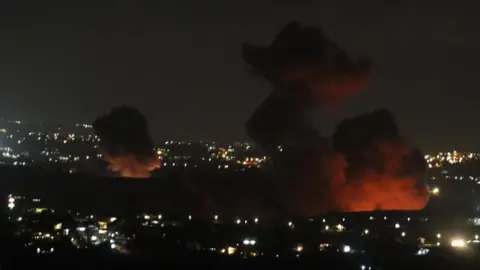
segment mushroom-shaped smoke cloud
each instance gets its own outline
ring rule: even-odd
[[[308,110],[314,106],[327,106],[335,104],[346,97],[358,92],[364,88],[370,78],[370,63],[367,59],[351,57],[330,40],[316,27],[304,26],[296,22],[292,22],[287,25],[276,37],[272,44],[268,46],[261,46],[244,44],[242,50],[244,59],[256,72],[269,80],[276,88],[270,96],[254,113],[247,124],[247,132],[251,138],[270,151],[278,144],[303,142],[316,136],[315,131],[306,125],[307,115]]]
[[[150,172],[155,169],[160,167],[160,163],[154,151],[153,144],[148,131],[148,125],[144,116],[137,109],[125,106],[121,106],[112,108],[110,113],[100,117],[94,121],[93,127],[100,140],[100,145],[104,153],[104,158],[109,164],[109,169],[123,177],[140,178],[146,178],[150,176]]]
[[[273,159],[280,176],[274,188],[285,211],[289,211],[293,214],[312,215],[331,210],[358,211],[380,209],[419,209],[424,207],[427,196],[425,186],[422,181],[425,170],[425,164],[421,153],[409,146],[400,136],[392,114],[384,110],[380,110],[344,121],[338,126],[333,138],[322,138],[317,131],[307,124],[309,110],[313,108],[332,105],[351,95],[360,91],[366,86],[370,76],[370,62],[365,59],[354,59],[323,35],[319,29],[294,22],[287,25],[276,37],[273,43],[267,47],[248,45],[243,45],[242,52],[246,62],[275,86],[275,90],[256,110],[247,123],[247,132],[253,140],[267,151]]]

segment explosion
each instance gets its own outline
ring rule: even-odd
[[[337,162],[335,169],[341,172],[339,178],[333,180],[338,183],[336,195],[337,202],[344,211],[369,211],[378,209],[387,210],[418,210],[424,207],[428,198],[428,193],[425,181],[426,163],[421,152],[408,144],[400,135],[392,114],[385,110],[376,110],[376,111],[345,120],[339,125],[333,136],[333,151],[342,157],[344,163]]]
[[[243,55],[246,62],[275,86],[275,90],[255,111],[247,123],[247,133],[254,141],[265,149],[272,157],[280,176],[275,185],[278,200],[283,206],[283,211],[304,215],[313,215],[331,210],[354,211],[389,210],[408,210],[423,209],[429,196],[424,181],[426,165],[421,152],[413,148],[401,137],[392,114],[385,110],[379,110],[342,121],[331,138],[323,137],[308,124],[309,116],[308,111],[313,108],[330,106],[364,89],[370,78],[370,61],[361,58],[354,59],[323,35],[320,30],[294,22],[287,25],[276,37],[272,44],[265,47],[249,45],[243,45]]]
[[[103,116],[95,120],[93,124],[94,129],[100,140],[100,145],[104,153],[104,160],[109,164],[108,169],[119,174],[121,177],[138,178],[148,178],[152,170],[160,167],[160,162],[153,149],[153,144],[148,131],[148,125],[143,115],[136,109],[125,106],[114,107],[109,114]]]

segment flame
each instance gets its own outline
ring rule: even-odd
[[[417,190],[417,183],[416,179],[410,178],[397,178],[376,173],[366,173],[358,183],[354,184],[345,185],[337,195],[337,201],[340,207],[345,211],[355,212],[360,211],[387,210],[420,210],[425,207],[428,199],[428,193]]]
[[[417,176],[397,176],[399,171],[403,170],[403,157],[410,152],[404,144],[383,142],[377,143],[375,152],[366,154],[370,165],[378,161],[382,162],[383,167],[380,171],[369,168],[365,169],[361,174],[353,179],[348,179],[346,172],[348,165],[344,155],[339,153],[331,154],[323,157],[323,167],[327,176],[330,180],[330,188],[337,206],[344,211],[352,212],[382,210],[420,210],[425,207],[429,197],[427,186],[421,182]]]
[[[150,177],[150,172],[160,167],[160,163],[158,158],[154,157],[149,158],[145,159],[140,159],[133,155],[123,155],[119,156],[105,155],[103,159],[109,163],[108,170],[119,173],[121,177],[132,178],[146,178]]]

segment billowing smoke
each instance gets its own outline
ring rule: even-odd
[[[275,86],[275,90],[255,111],[247,123],[247,133],[255,142],[269,152],[273,159],[279,176],[273,188],[284,211],[302,215],[311,215],[332,210],[354,211],[416,209],[424,208],[428,196],[423,179],[426,168],[422,154],[411,146],[401,137],[392,114],[384,110],[379,110],[340,122],[332,138],[323,137],[309,125],[309,111],[313,108],[333,105],[365,88],[370,78],[370,61],[361,58],[355,59],[342,50],[316,27],[306,27],[294,22],[287,25],[276,37],[273,43],[267,47],[248,45],[243,45],[243,55],[246,62]]]
[[[363,89],[369,80],[371,62],[364,58],[354,58],[350,56],[324,35],[321,30],[310,26],[303,26],[297,22],[292,22],[287,25],[275,38],[272,44],[266,47],[247,44],[244,44],[242,50],[245,61],[255,69],[255,73],[262,75],[270,81],[275,87],[288,88],[296,93],[305,102],[319,104],[325,106],[336,102]]]
[[[145,118],[141,112],[134,108],[126,106],[122,106],[112,108],[111,112],[96,119],[93,124],[93,128],[100,139],[100,146],[104,153],[104,159],[108,162],[110,170],[117,173],[122,177],[137,178],[146,178],[150,176],[150,172],[155,169],[160,167],[160,162],[154,151],[153,143],[149,134],[148,125]]]
[[[337,178],[333,178],[337,204],[345,211],[369,211],[378,209],[393,210],[418,210],[424,207],[428,198],[428,193],[425,181],[426,163],[423,155],[419,150],[414,148],[405,140],[401,137],[392,114],[385,110],[376,110],[376,111],[345,120],[339,124],[333,136],[333,150],[340,158],[334,169],[338,171]]]

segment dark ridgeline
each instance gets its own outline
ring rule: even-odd
[[[104,158],[109,164],[110,171],[118,172],[121,177],[143,178],[148,177],[153,169],[159,168],[159,162],[157,157],[154,152],[154,148],[152,140],[149,133],[147,121],[141,112],[134,108],[126,106],[121,106],[112,108],[110,113],[100,117],[94,121],[93,127],[100,140],[100,145],[104,153]]]
[[[246,129],[249,136],[273,158],[278,175],[271,187],[281,210],[293,214],[312,215],[331,210],[355,211],[381,209],[422,209],[426,201],[426,189],[422,182],[425,169],[425,161],[418,158],[422,155],[401,139],[392,115],[388,111],[381,110],[342,122],[332,139],[321,137],[315,129],[308,125],[308,113],[312,108],[336,106],[338,102],[362,90],[367,84],[370,78],[371,64],[367,59],[361,58],[355,59],[342,50],[317,28],[292,22],[283,29],[269,46],[256,46],[247,44],[243,45],[243,58],[254,70],[255,74],[265,77],[275,88],[271,94],[255,111],[248,121]],[[374,196],[376,190],[381,190],[380,186],[385,187],[388,192],[397,194],[395,199],[404,199],[403,206],[386,201],[385,192],[382,197]],[[363,194],[361,198],[350,199],[355,194]],[[412,185],[420,191],[412,190]]]
[[[174,214],[185,217],[190,214],[196,218],[211,219],[215,213],[231,220],[259,216],[263,222],[268,218],[291,218],[288,213],[279,211],[270,195],[277,180],[261,171],[240,172],[198,171],[185,172],[161,170],[154,178],[144,179],[140,181],[136,179],[103,177],[87,174],[70,174],[46,171],[42,168],[14,167],[0,166],[0,198],[4,198],[4,209],[6,209],[8,194],[21,195],[43,199],[42,203],[53,207],[61,211],[71,210],[89,213],[112,215],[151,213]],[[417,215],[446,215],[447,219],[452,219],[452,212],[463,217],[474,214],[472,204],[476,197],[461,185],[453,183],[438,198],[432,199],[427,208]],[[363,215],[372,215],[368,213]]]
[[[70,209],[82,212],[115,215],[134,213],[139,214],[145,212],[149,213],[176,214],[185,217],[189,214],[206,219],[211,219],[216,214],[233,218],[242,217],[265,216],[271,212],[266,209],[268,202],[268,186],[263,172],[259,171],[244,172],[209,170],[179,171],[160,170],[154,177],[142,179],[104,177],[88,174],[77,173],[72,175],[60,172],[52,172],[46,171],[42,168],[13,168],[0,166],[0,175],[3,179],[0,183],[0,198],[4,198],[6,208],[8,194],[21,195],[33,198],[42,198],[42,204],[51,206],[60,211],[66,211]]]

